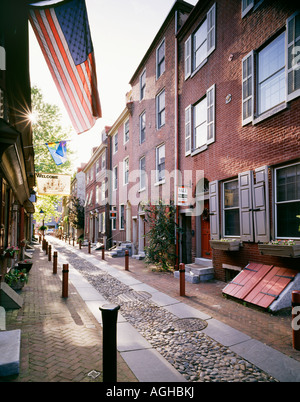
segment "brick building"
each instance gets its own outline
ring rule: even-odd
[[[259,244],[277,239],[299,239],[300,193],[300,149],[299,122],[300,90],[299,69],[293,67],[295,63],[293,50],[299,41],[299,11],[288,2],[280,1],[204,1],[198,2],[178,35],[178,62],[179,78],[178,99],[179,145],[178,151],[180,171],[193,170],[192,190],[196,207],[199,202],[205,209],[201,216],[180,211],[181,223],[187,232],[181,252],[184,262],[191,262],[198,257],[212,257],[217,279],[227,280],[252,261],[299,269],[297,260],[261,254]],[[221,251],[216,243],[212,253],[209,247],[208,237],[212,239],[236,239],[240,241],[238,251]],[[204,180],[197,182],[196,173],[199,169],[203,171]]]

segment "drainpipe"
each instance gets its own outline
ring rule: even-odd
[[[178,181],[179,159],[179,149],[178,126],[178,50],[177,29],[178,17],[178,13],[176,10],[175,15],[175,64],[174,68],[175,74],[174,73],[175,79],[175,105],[174,116],[175,119],[174,123],[175,147],[174,151],[175,167],[174,193],[174,199],[176,207],[176,212],[175,221],[176,225],[175,230],[175,244],[176,248],[175,251],[176,255],[175,268],[179,268],[179,233],[177,229],[179,222],[179,206],[177,205]]]

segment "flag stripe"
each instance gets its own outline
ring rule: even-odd
[[[58,24],[55,14],[54,10],[51,10],[52,16],[49,11],[50,10],[46,10],[46,16],[50,31],[49,34],[53,33],[53,38],[52,42],[54,47],[54,50],[59,58],[61,67],[68,82],[73,95],[80,114],[86,125],[93,124],[93,118],[91,112],[82,96],[83,94],[81,89],[78,84],[78,79],[75,75],[76,68],[73,70],[71,66],[70,61],[71,56],[68,53],[68,49],[66,44],[63,45],[60,39],[64,37],[58,25],[58,30],[55,28]]]
[[[73,0],[61,7],[49,8],[40,8],[36,7],[30,10],[30,21],[39,43],[53,78],[70,117],[73,125],[78,134],[88,130],[95,124],[96,118],[101,117],[101,109],[97,86],[96,71],[93,50],[90,37],[89,29],[85,30],[84,42],[82,42],[81,27],[85,27],[88,24],[84,0]],[[69,24],[77,36],[70,36]],[[81,20],[75,24],[76,15],[80,15]]]
[[[72,112],[73,110],[72,103],[70,98],[67,92],[67,88],[65,87],[63,79],[60,74],[55,63],[54,62],[44,34],[43,25],[40,17],[39,19],[39,12],[31,11],[30,18],[31,23],[32,21],[32,26],[36,34],[36,36],[40,44],[42,50],[50,71],[55,82],[63,102],[68,112],[75,130],[79,132],[83,129],[78,119],[77,114]]]

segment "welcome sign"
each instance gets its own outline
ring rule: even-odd
[[[69,175],[58,174],[48,173],[37,173],[36,176],[37,190],[38,194],[43,195],[49,195],[66,196],[70,195],[71,181],[71,176]]]

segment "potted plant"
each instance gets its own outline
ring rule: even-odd
[[[25,270],[28,274],[29,272],[32,267],[33,263],[32,261],[27,259],[28,260],[23,260],[18,262],[18,269],[23,270]]]
[[[223,238],[219,240],[210,240],[210,244],[212,249],[217,249],[225,251],[238,251],[240,246],[240,240],[238,239]]]
[[[262,255],[270,255],[282,257],[286,257],[295,258],[300,257],[300,242],[297,242],[293,240],[272,240],[272,241],[265,243],[259,243],[258,246],[259,250]]]
[[[9,246],[11,247],[7,247],[4,251],[6,257],[14,258],[17,253],[19,252],[19,248],[16,246]]]
[[[14,290],[21,290],[25,284],[26,283],[28,282],[28,275],[25,270],[20,271],[20,270],[15,269],[11,269],[5,276],[5,282]]]

